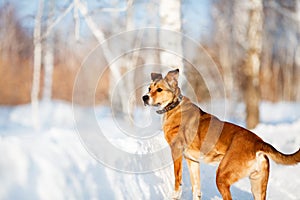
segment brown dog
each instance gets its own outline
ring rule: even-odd
[[[293,165],[300,162],[300,150],[290,155],[282,154],[269,144],[250,131],[236,125],[226,122],[221,121],[216,117],[203,111],[195,105],[187,97],[182,96],[178,83],[179,69],[171,71],[163,78],[161,74],[153,73],[151,75],[152,82],[149,88],[149,92],[142,97],[145,105],[157,106],[162,109],[156,112],[164,115],[163,129],[165,138],[170,146],[174,163],[175,189],[172,198],[179,199],[181,195],[182,167],[182,157],[186,159],[188,165],[192,187],[194,199],[201,199],[199,159],[201,158],[208,163],[215,162],[220,162],[217,172],[216,180],[217,186],[224,200],[231,200],[230,186],[235,182],[244,177],[249,177],[251,182],[251,188],[255,200],[259,200],[266,199],[266,194],[269,172],[269,158],[273,159],[276,163],[286,165]]]

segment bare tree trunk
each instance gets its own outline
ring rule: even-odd
[[[272,52],[273,46],[272,41],[270,38],[266,38],[266,36],[265,35],[264,42],[264,51],[263,49],[264,55],[262,56],[261,65],[261,71],[262,81],[260,85],[261,94],[261,98],[270,101],[274,101],[273,96],[274,98],[274,91],[272,87],[273,86],[272,77],[273,79],[272,72]],[[265,33],[266,35],[268,34],[266,33]]]
[[[283,87],[283,96],[284,100],[291,101],[292,99],[293,78],[293,60],[294,62],[293,55],[294,53],[292,48],[287,48],[289,49],[285,50],[285,59],[283,59],[285,66],[283,70],[283,76],[284,80]]]
[[[295,55],[294,59],[295,59],[296,70],[295,74],[296,72],[295,89],[295,99],[296,101],[300,101],[300,45],[298,45],[296,49]],[[300,7],[299,9],[299,19],[300,17]],[[300,3],[299,4],[300,6]]]
[[[51,100],[52,92],[52,78],[54,61],[53,42],[54,44],[53,37],[53,33],[49,33],[49,34],[45,41],[45,50],[43,59],[44,69],[44,81],[43,96],[43,100],[49,101]],[[50,28],[54,13],[54,0],[49,0],[48,5],[48,10],[47,29]]]
[[[159,37],[160,47],[163,48],[160,54],[160,59],[162,67],[172,67],[179,68],[181,73],[183,73],[183,62],[181,57],[182,55],[182,39],[180,35],[181,29],[181,0],[174,0],[171,2],[168,0],[160,0],[160,10],[159,8],[160,15],[160,20],[162,31],[161,29]],[[171,34],[163,30],[164,29],[173,31],[175,32]],[[174,33],[176,32],[179,34]]]
[[[121,80],[122,76],[120,69],[120,66],[116,64],[116,62],[109,63],[110,62],[115,58],[111,51],[107,42],[105,42],[106,39],[104,34],[100,28],[99,29],[97,25],[89,14],[88,11],[87,3],[83,3],[79,0],[74,0],[74,5],[76,9],[80,12],[84,19],[88,27],[99,43],[102,43],[100,47],[101,47],[104,55],[109,65],[110,71],[112,75],[112,79],[110,82],[116,83]],[[119,95],[123,98],[120,102],[120,110],[128,112],[127,107],[127,101],[124,101],[124,97],[125,99],[127,97],[128,91],[126,91],[126,87],[121,84],[119,84],[120,89],[117,91],[120,91]],[[133,1],[129,0],[126,7],[121,9],[108,9],[109,11],[114,12],[126,11],[132,5]]]
[[[107,61],[109,62],[112,60],[113,60],[113,56],[108,46],[107,42],[104,42],[106,38],[105,37],[103,32],[98,28],[96,24],[93,20],[88,13],[87,7],[86,4],[83,3],[77,0],[74,1],[75,5],[74,5],[82,15],[85,21],[92,33],[98,41],[100,43],[102,43],[101,47],[103,48],[102,49]],[[110,65],[110,69],[112,74],[113,74],[114,81],[116,82],[121,79],[121,74],[118,68],[120,68],[113,62]]]
[[[33,125],[37,130],[39,127],[39,101],[40,81],[41,62],[42,54],[41,33],[41,27],[42,21],[41,23],[43,12],[44,2],[43,0],[39,0],[39,4],[37,12],[35,19],[34,36],[33,35],[34,41],[34,66],[32,88],[31,95],[32,113],[33,121]]]
[[[132,54],[131,58],[127,56],[126,63],[126,70],[128,74],[127,76],[126,83],[126,91],[130,92],[135,90],[134,86],[135,84],[135,76],[134,69],[137,64],[140,51],[134,51]],[[122,96],[121,98],[123,110],[123,113],[126,113],[132,120],[133,116],[134,106],[136,102],[136,98],[135,95],[131,95],[129,101],[127,96]],[[131,7],[127,9],[126,30],[128,31],[133,30],[135,26],[134,23],[133,7]],[[130,40],[134,39],[130,35],[129,41],[135,43],[134,48],[139,48],[141,45],[142,39],[143,38],[139,37],[136,38],[136,42]],[[128,0],[128,2],[131,1],[130,5],[131,3],[132,5],[132,0]],[[132,122],[129,118],[128,121]],[[140,32],[143,34],[143,31]]]
[[[294,59],[296,60],[294,62],[296,66],[296,72],[295,89],[295,99],[296,101],[300,101],[300,46],[298,42],[298,45],[296,47]],[[298,0],[296,3],[296,8],[297,18],[296,18],[299,22],[300,20],[300,3]],[[300,34],[300,23],[298,23],[297,26],[297,33]]]
[[[106,56],[108,61],[109,61],[114,58],[113,57],[110,51],[108,46],[104,41],[106,39],[103,32],[98,28],[96,23],[95,23],[91,17],[88,12],[88,9],[86,3],[83,3],[78,0],[75,0],[74,5],[82,15],[88,27],[94,36],[98,41],[100,43],[104,42],[103,44],[101,46],[105,55]],[[112,68],[111,70],[115,73],[116,77],[121,77],[121,73],[119,72],[117,68],[113,67]]]
[[[232,38],[231,21],[232,17],[234,20],[233,11],[235,1],[229,1],[227,2],[218,3],[214,6],[217,6],[212,13],[213,13],[213,17],[216,24],[217,31],[215,31],[216,35],[215,37],[217,41],[218,45],[218,54],[221,66],[223,70],[223,76],[225,87],[226,94],[226,98],[233,100],[232,98],[234,90],[233,64],[232,53],[233,55],[232,47],[233,43]],[[225,11],[227,12],[222,12]]]
[[[73,16],[74,20],[75,28],[75,35],[76,41],[79,41],[80,39],[80,22],[79,15],[78,6],[74,6]],[[74,0],[74,5],[78,5],[79,1],[78,3],[79,0]]]
[[[121,116],[125,117],[128,122],[132,122],[133,114],[134,109],[134,105],[136,101],[135,95],[133,95],[135,79],[135,73],[134,69],[137,63],[140,51],[138,50],[130,53],[122,58],[122,61],[116,62],[113,64],[118,67],[120,72],[120,76],[123,76],[119,83],[116,82],[114,73],[111,73],[110,84],[110,92],[114,92],[114,97],[110,94],[112,102],[114,106],[115,111]],[[133,6],[128,7],[126,14],[126,26],[125,31],[130,31],[134,30],[135,25],[134,20]],[[133,33],[126,35],[126,44],[132,49],[140,47],[141,41],[140,36],[134,36]],[[119,13],[115,11],[114,16],[114,20],[117,22],[119,19]],[[120,28],[115,25],[111,32],[115,33]],[[133,1],[132,0],[128,0],[128,5],[132,5]]]
[[[259,122],[259,104],[260,100],[259,85],[260,58],[262,46],[262,36],[263,14],[263,7],[262,0],[250,0],[250,5],[251,7],[249,11],[249,23],[247,36],[248,40],[248,44],[247,55],[244,69],[243,73],[245,78],[244,91],[244,95],[246,106],[246,119],[247,127],[251,129],[255,127]]]
[[[157,73],[158,69],[154,66],[159,66],[160,60],[159,52],[158,48],[154,48],[154,49],[146,51],[143,51],[143,60],[144,64],[143,73],[137,77],[140,80],[149,80],[149,76],[152,72],[156,71]],[[145,26],[151,27],[155,27],[157,26],[157,22],[155,20],[156,16],[158,16],[159,12],[159,5],[148,2],[147,8],[149,8],[146,10],[150,10],[148,18],[147,25]],[[145,37],[147,38],[147,43],[149,43],[149,46],[156,47],[160,46],[159,45],[159,32],[155,31],[155,34],[151,31],[149,31],[153,34],[148,33]],[[148,85],[144,85],[142,91],[147,91],[147,89]],[[137,98],[140,99],[141,94],[137,94]]]

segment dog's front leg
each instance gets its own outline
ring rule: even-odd
[[[174,158],[173,156],[174,168],[175,183],[175,187],[172,195],[172,199],[179,199],[181,198],[182,190],[181,186],[182,176],[182,156],[177,157],[179,158]]]
[[[201,193],[200,176],[200,163],[193,160],[188,159],[190,158],[186,158],[187,163],[190,175],[191,182],[192,186],[193,196],[193,200],[201,200]]]

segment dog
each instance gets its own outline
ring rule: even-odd
[[[154,106],[160,108],[156,112],[163,115],[163,126],[164,136],[170,147],[174,166],[174,191],[172,195],[172,199],[180,199],[182,191],[181,187],[182,175],[182,161],[185,157],[188,166],[192,187],[193,199],[201,199],[200,174],[200,159],[207,163],[211,163],[215,162],[219,163],[216,176],[216,181],[217,187],[224,200],[232,200],[230,189],[232,184],[245,177],[249,177],[251,184],[251,190],[255,200],[262,200],[266,199],[266,193],[269,174],[269,158],[282,165],[294,165],[300,162],[300,149],[296,152],[290,155],[284,154],[278,151],[271,145],[265,142],[254,133],[246,129],[231,123],[219,120],[217,117],[203,111],[186,97],[182,95],[178,83],[179,70],[177,69],[168,72],[164,79],[161,73],[151,73],[151,77],[152,81],[149,87],[149,91],[142,98],[145,105]]]

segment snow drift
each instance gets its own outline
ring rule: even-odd
[[[146,173],[128,173],[113,169],[106,165],[96,160],[94,155],[88,151],[77,133],[73,118],[72,105],[62,102],[41,103],[40,130],[32,129],[31,118],[31,105],[12,107],[0,107],[0,199],[109,199],[167,199],[172,191],[173,173],[171,163],[159,169]],[[300,104],[284,103],[275,104],[261,103],[261,123],[254,131],[267,142],[272,144],[276,148],[285,153],[295,152],[299,148],[300,140]],[[102,121],[102,126],[110,133],[105,135],[111,143],[130,153],[143,153],[167,146],[164,140],[162,133],[159,129],[155,135],[155,142],[146,139],[142,141],[129,135],[125,135],[115,126],[115,122],[108,108],[99,107],[94,110],[98,121]],[[300,178],[300,166],[280,166],[271,161],[271,171],[267,199],[300,199]],[[201,164],[201,176],[203,199],[221,199],[215,184],[215,176],[216,166]],[[250,185],[247,179],[243,179],[232,187],[233,199],[253,199],[250,190]],[[191,199],[191,189],[187,168],[184,163],[183,188],[183,199]],[[144,117],[141,113],[149,111],[139,110],[135,119],[139,120]],[[111,152],[103,152],[108,154]]]

